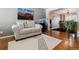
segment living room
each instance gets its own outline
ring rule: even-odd
[[[73,37],[71,35],[71,38],[68,37],[68,33],[67,32],[63,30],[65,25],[62,25],[64,21],[62,20],[70,20],[74,19],[77,23],[78,20],[79,10],[78,8],[74,9],[76,8],[0,8],[0,40],[1,38],[0,43],[0,49],[3,50],[73,50],[77,49],[77,50],[79,49],[78,45],[79,41],[78,39],[79,39],[78,37],[75,39],[76,41],[77,42],[73,41]],[[20,34],[19,29],[24,29],[22,28],[27,28],[23,30],[22,30]],[[22,23],[20,24],[18,26],[18,23]],[[77,32],[78,30],[78,25],[77,27]],[[40,39],[40,40],[38,39],[39,37]],[[67,17],[65,16],[68,15]],[[19,26],[21,27],[18,27]],[[78,35],[78,32],[77,33]],[[36,40],[33,40],[34,39]]]

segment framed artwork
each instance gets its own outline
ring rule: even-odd
[[[17,12],[18,18],[18,20],[33,20],[33,11],[29,9],[25,8],[18,8],[18,14]]]

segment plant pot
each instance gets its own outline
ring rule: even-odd
[[[68,40],[70,41],[74,41],[75,39],[75,34],[73,33],[68,33]]]

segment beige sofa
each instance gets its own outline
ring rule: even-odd
[[[40,34],[43,32],[41,32],[42,26],[40,24],[36,24],[33,26],[24,28],[23,26],[25,26],[21,24],[23,24],[23,22],[20,22],[21,25],[18,25],[19,22],[14,25],[12,27],[13,33],[14,31],[15,40],[17,40],[28,37]],[[32,23],[34,22],[30,23],[32,22],[28,23],[34,25]],[[28,25],[27,23],[26,25]],[[26,22],[27,22],[27,21],[26,20]]]

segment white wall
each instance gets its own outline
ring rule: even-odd
[[[13,34],[13,32],[11,28],[12,25],[16,23],[17,19],[17,8],[0,8],[0,31],[4,31],[3,32],[4,37],[5,35],[9,35]],[[34,12],[34,20],[39,20],[39,18],[44,17],[45,17],[45,9],[37,8],[32,8],[32,9]]]
[[[3,31],[3,35],[7,35],[12,34],[11,26],[14,24],[17,19],[16,9],[14,8],[0,8],[0,31]]]
[[[77,8],[77,23],[78,21],[77,26],[77,36],[79,36],[79,8]]]
[[[79,21],[79,8],[77,8],[77,19],[78,17],[77,21]]]
[[[41,19],[39,18],[46,17],[46,14],[45,9],[39,8],[32,8],[30,9],[34,11],[34,20]]]
[[[48,24],[48,30],[50,30],[50,23],[49,19],[50,19],[48,14],[50,13],[48,12],[55,10],[59,8],[47,8],[46,11],[46,20]]]

